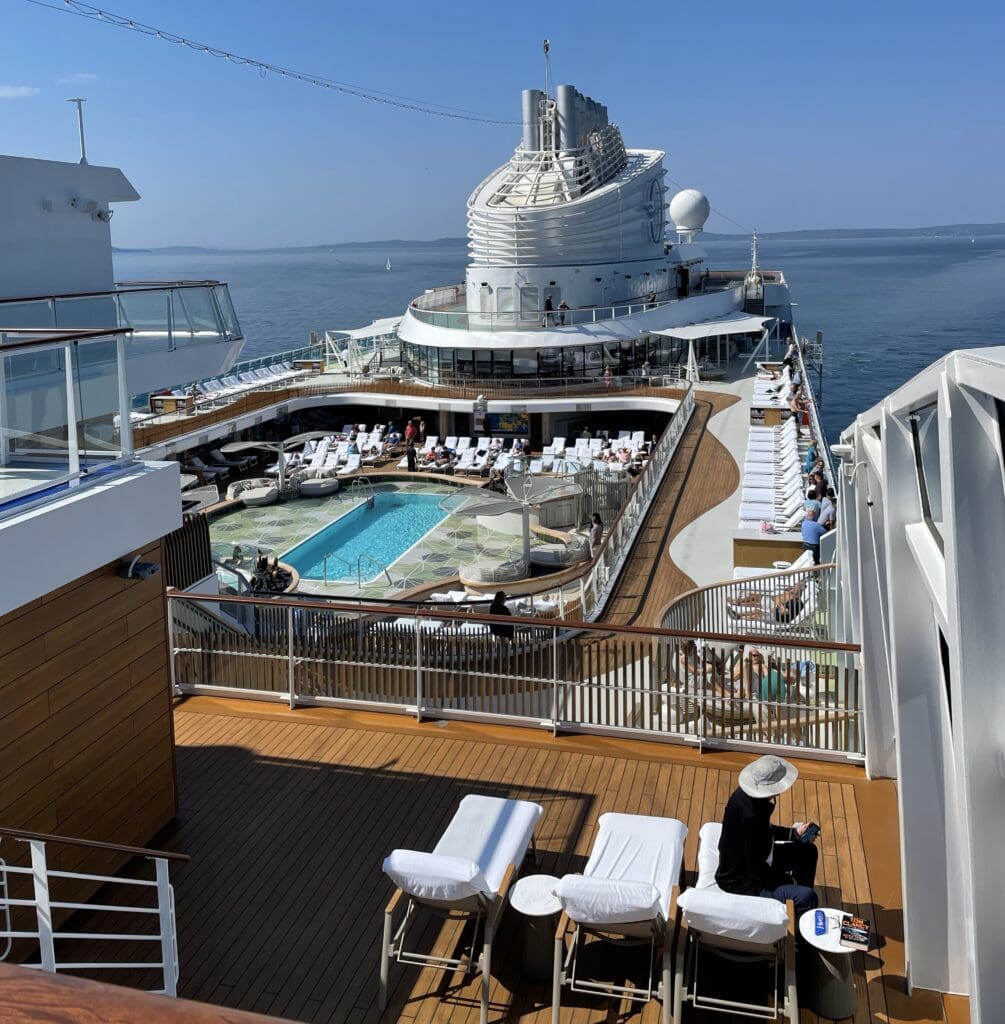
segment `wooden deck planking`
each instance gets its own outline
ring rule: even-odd
[[[159,842],[192,855],[192,861],[174,874],[182,966],[181,996],[292,1019],[358,1024],[401,1019],[418,1024],[477,1024],[479,980],[394,964],[387,1012],[382,1019],[375,1008],[382,911],[392,889],[380,870],[381,859],[395,846],[430,849],[465,792],[477,791],[537,800],[546,808],[538,832],[538,864],[524,869],[559,875],[583,868],[601,812],[613,810],[678,817],[689,826],[684,868],[693,872],[701,823],[719,819],[739,769],[750,757],[732,752],[702,755],[692,749],[597,737],[550,738],[545,732],[453,722],[443,725],[355,712],[295,710],[247,702],[191,698],[175,709],[181,810],[176,828]],[[894,787],[889,782],[867,782],[856,768],[803,761],[799,782],[780,802],[778,820],[815,819],[823,826],[818,886],[822,899],[871,916],[885,941],[876,954],[854,956],[861,1001],[856,1021],[942,1020],[939,997],[924,993],[908,998],[902,987],[903,972]],[[524,981],[519,974],[518,921],[507,911],[498,934],[492,977],[492,1018],[550,1024],[550,987]],[[638,1007],[563,993],[563,1024],[591,1024],[624,1016],[658,1024],[659,1003]],[[462,930],[427,915],[419,919],[413,941],[440,952],[458,948]],[[883,903],[871,887],[870,873],[881,877]]]
[[[670,559],[668,549],[673,538],[690,523],[726,499],[739,485],[739,470],[728,450],[706,427],[710,418],[740,400],[735,395],[698,391],[696,395],[695,410],[675,456],[656,495],[605,611],[604,621],[612,624],[659,625],[659,614],[671,600],[695,586],[694,582]]]

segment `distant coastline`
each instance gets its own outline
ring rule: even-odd
[[[403,239],[339,242],[307,246],[285,246],[246,248],[178,246],[135,248],[113,248],[114,253],[174,254],[178,255],[219,253],[300,254],[370,250],[384,247],[396,250],[464,247],[468,243],[465,237],[446,237],[432,240],[407,240]],[[808,240],[896,238],[956,238],[1005,236],[1005,223],[985,224],[956,224],[909,228],[834,228],[758,233],[761,240]],[[725,234],[706,232],[700,237],[710,241],[740,241],[749,239],[748,234]]]

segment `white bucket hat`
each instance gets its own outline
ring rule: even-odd
[[[796,767],[788,761],[775,755],[767,755],[759,758],[742,769],[739,776],[739,787],[751,797],[762,799],[776,796],[788,790],[794,783],[798,774]]]

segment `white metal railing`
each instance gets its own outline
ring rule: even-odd
[[[694,410],[694,388],[689,385],[666,430],[655,446],[626,504],[613,524],[595,564],[582,580],[583,607],[582,617],[591,622],[600,614],[618,578],[655,495],[663,480],[665,472],[674,456]]]
[[[409,306],[409,313],[420,321],[434,326],[461,330],[513,331],[518,330],[551,329],[604,322],[661,308],[679,300],[675,292],[661,291],[654,302],[638,297],[607,305],[547,310],[525,309],[502,312],[483,312],[463,310],[424,309],[425,297],[420,297]]]
[[[254,634],[248,637],[198,627],[198,619],[183,612],[188,604],[219,598],[169,591],[172,673],[177,692],[280,702],[294,706],[324,706],[412,715],[418,718],[462,718],[562,732],[626,735],[644,739],[743,749],[798,749],[800,756],[859,761],[864,753],[858,647],[803,639],[702,633],[541,619],[519,609],[510,617],[490,616],[485,611],[376,602],[245,598],[231,600],[254,609]]]
[[[18,941],[37,945],[37,961],[21,962],[19,966],[54,973],[75,971],[136,970],[160,972],[163,986],[153,991],[173,996],[177,993],[179,966],[174,891],[169,878],[169,860],[188,861],[187,856],[7,829],[0,829],[0,836],[26,845],[30,863],[21,866],[0,859],[0,907],[3,927],[0,933],[1,960],[8,958]],[[141,856],[153,862],[153,879],[59,870],[50,867],[47,852],[48,844],[63,844],[103,850],[125,856]],[[79,943],[148,943],[157,948],[159,959],[93,959],[76,956],[64,957],[59,951],[68,943],[73,954]],[[123,925],[121,930],[97,931],[73,929],[76,913],[104,913],[137,922],[135,927]],[[124,887],[134,896],[127,902],[88,902],[71,896],[81,885],[93,892],[105,887]],[[70,895],[61,899],[58,890],[64,887],[70,890]]]

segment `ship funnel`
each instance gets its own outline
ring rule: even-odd
[[[522,93],[522,143],[524,151],[535,152],[541,150],[540,114],[544,93],[537,89],[525,89]]]

